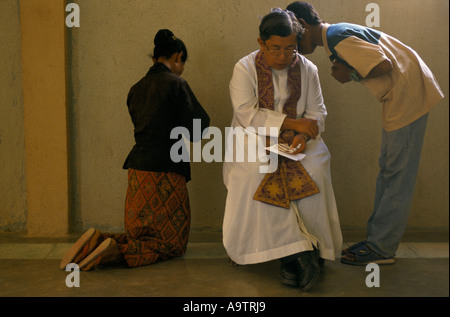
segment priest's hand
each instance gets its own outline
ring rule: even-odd
[[[292,149],[297,149],[291,154],[294,155],[299,153],[303,153],[306,149],[306,143],[308,140],[308,136],[304,134],[297,134],[293,139],[292,143],[290,147]]]
[[[319,128],[316,120],[308,119],[307,118],[295,119],[285,118],[285,119],[281,127],[281,130],[292,130],[299,134],[304,134],[308,136],[314,140],[317,136],[319,132]]]

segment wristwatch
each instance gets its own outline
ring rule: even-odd
[[[349,72],[349,73],[351,80],[355,82],[359,82],[361,79],[355,69],[354,69]]]
[[[305,141],[306,142],[307,142],[312,138],[310,136],[304,133],[300,134],[302,135]]]

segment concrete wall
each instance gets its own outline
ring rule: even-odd
[[[129,88],[144,75],[152,63],[147,54],[152,51],[154,34],[161,28],[169,28],[186,43],[190,54],[184,76],[211,117],[211,124],[222,129],[229,125],[232,114],[228,91],[228,85],[234,65],[239,58],[258,48],[257,44],[259,17],[267,14],[272,7],[279,6],[284,8],[292,1],[278,0],[188,0],[152,1],[128,0],[77,0],[81,11],[81,27],[68,29],[68,83],[69,91],[68,132],[70,151],[69,163],[71,230],[82,231],[91,226],[110,231],[121,231],[123,227],[123,213],[128,174],[120,168],[133,143],[133,129],[125,103]],[[409,229],[430,230],[448,230],[449,194],[448,165],[448,87],[449,25],[447,0],[409,1],[379,0],[381,23],[379,29],[395,37],[414,48],[432,69],[447,97],[431,111],[409,225]],[[324,138],[332,154],[332,177],[343,229],[363,230],[372,207],[381,133],[381,107],[362,85],[351,83],[341,85],[330,76],[330,63],[320,46],[313,55],[308,56],[319,68],[324,98],[329,114]],[[8,89],[15,82],[11,74],[2,79],[2,112],[0,134],[1,163],[6,171],[18,171],[0,179],[0,188],[7,188],[16,176],[15,197],[1,193],[0,230],[13,227],[14,220],[24,226],[26,213],[23,175],[23,127],[12,123],[21,121],[21,111],[4,111],[4,104],[12,109],[14,97]],[[222,180],[222,163],[192,163],[193,180],[189,184],[193,230],[217,231],[221,229],[226,193]],[[374,1],[349,0],[317,1],[311,1],[327,23],[346,22],[365,24],[367,4]],[[18,25],[18,14],[5,14],[3,9],[18,10],[16,1],[2,0],[0,10],[5,17],[0,22],[9,27],[0,29],[2,36],[8,35],[16,50],[20,45],[19,33],[8,31]],[[20,60],[11,53],[9,58],[0,60],[1,65],[11,68],[10,73],[20,79]],[[4,133],[11,129],[17,141],[6,143]],[[2,153],[14,151],[14,159]],[[20,88],[16,88],[15,95],[20,97]],[[19,110],[21,101],[16,101]]]
[[[0,1],[0,66],[0,167],[0,231],[22,231],[26,229],[27,212],[26,203],[25,168],[25,158],[23,108],[22,83],[21,52],[19,8],[17,1]]]

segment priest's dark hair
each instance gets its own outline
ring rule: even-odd
[[[304,30],[292,12],[278,8],[273,8],[271,12],[262,18],[259,28],[260,36],[261,40],[264,41],[268,40],[271,36],[275,35],[277,36],[286,37],[294,33],[297,35],[298,40],[300,40],[303,34]]]

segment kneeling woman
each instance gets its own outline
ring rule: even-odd
[[[153,58],[154,64],[143,78],[132,87],[128,95],[127,104],[134,127],[135,145],[128,156],[123,167],[128,170],[128,186],[125,207],[125,234],[114,234],[102,233],[93,228],[89,229],[69,250],[60,263],[61,270],[69,263],[78,263],[81,270],[89,270],[100,264],[115,261],[125,260],[129,267],[148,265],[171,257],[182,256],[186,250],[190,228],[190,207],[186,183],[191,179],[189,162],[174,162],[170,156],[170,150],[173,144],[179,141],[170,138],[171,131],[176,127],[186,127],[192,137],[194,119],[200,119],[202,132],[209,124],[209,117],[196,98],[186,81],[181,78],[187,57],[187,50],[183,42],[168,30],[159,30],[154,39],[155,46]]]

